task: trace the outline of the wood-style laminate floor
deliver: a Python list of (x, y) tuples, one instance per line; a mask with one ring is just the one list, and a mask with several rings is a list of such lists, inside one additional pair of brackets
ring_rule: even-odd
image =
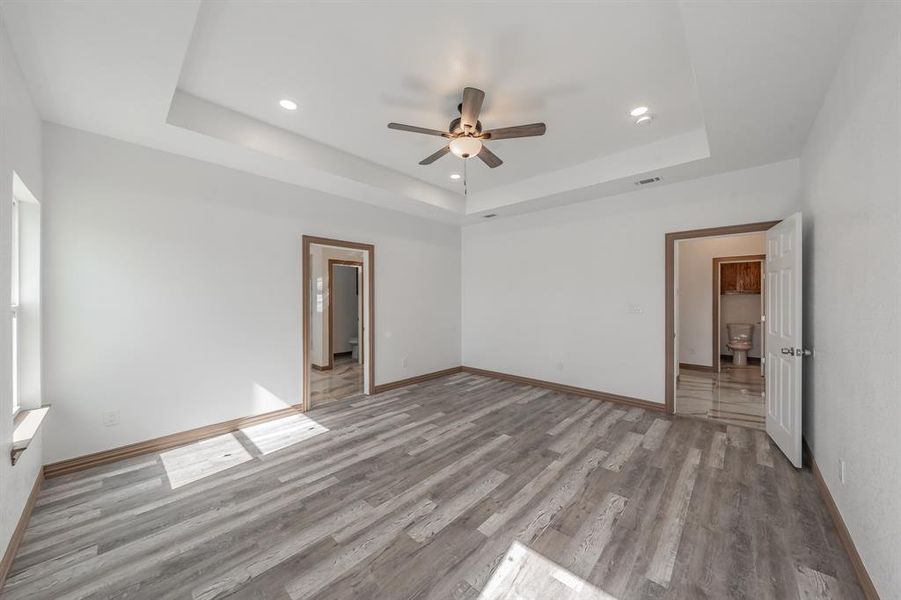
[(676, 388), (675, 409), (677, 414), (704, 418), (724, 423), (765, 430), (765, 381), (761, 374), (761, 365), (736, 366), (724, 361), (719, 373), (707, 372), (681, 367)]
[(668, 418), (661, 414), (461, 373), (371, 397), (336, 403), (325, 408), (154, 455), (148, 455), (47, 481), (1, 597), (8, 600), (89, 598), (170, 599), (424, 599), (428, 598), (617, 599), (772, 598), (782, 600), (824, 598), (858, 599), (862, 596), (810, 472), (794, 470), (761, 432), (694, 419)]

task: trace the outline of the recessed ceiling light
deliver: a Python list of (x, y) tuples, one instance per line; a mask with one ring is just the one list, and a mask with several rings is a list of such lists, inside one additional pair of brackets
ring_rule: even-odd
[(297, 109), (298, 107), (297, 103), (292, 100), (288, 99), (283, 99), (279, 101), (279, 105), (283, 108), (287, 110), (293, 111)]
[(457, 180), (461, 179), (461, 175), (458, 173), (454, 173), (450, 174), (450, 179), (455, 180)]
[(652, 118), (650, 115), (643, 115), (636, 120), (636, 125), (648, 124), (651, 122)]
[(649, 111), (647, 110), (649, 110), (647, 106), (640, 106), (635, 108), (630, 112), (631, 116), (636, 117), (643, 115)]

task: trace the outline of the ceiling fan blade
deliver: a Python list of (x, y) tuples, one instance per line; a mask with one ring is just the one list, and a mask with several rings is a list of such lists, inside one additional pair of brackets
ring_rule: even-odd
[(388, 128), (398, 130), (437, 136), (444, 137), (452, 137), (449, 133), (443, 131), (419, 127), (415, 126), (396, 123), (388, 123)]
[(463, 93), (463, 98), (461, 110), (461, 121), (464, 131), (474, 130), (476, 126), (485, 94), (483, 91), (476, 88), (466, 87)]
[(485, 131), (481, 134), (480, 138), (493, 140), (514, 138), (538, 136), (544, 135), (546, 131), (546, 126), (543, 122), (496, 129)]
[(487, 146), (483, 145), (478, 155), (477, 156), (487, 165), (491, 168), (495, 168), (503, 164), (502, 160), (487, 148)]
[(447, 145), (426, 158), (419, 162), (420, 165), (429, 165), (450, 152), (450, 147), (451, 146)]

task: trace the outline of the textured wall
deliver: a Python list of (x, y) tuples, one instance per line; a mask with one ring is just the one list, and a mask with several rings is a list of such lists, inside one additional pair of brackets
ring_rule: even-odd
[[(806, 226), (805, 235), (806, 302), (805, 345), (815, 349), (815, 356), (805, 361), (805, 434), (831, 492), (882, 598), (901, 598), (898, 546), (901, 534), (901, 364), (901, 114), (901, 3), (868, 3), (820, 111), (802, 156), (803, 207)], [(839, 459), (846, 462), (846, 484), (839, 481)]]

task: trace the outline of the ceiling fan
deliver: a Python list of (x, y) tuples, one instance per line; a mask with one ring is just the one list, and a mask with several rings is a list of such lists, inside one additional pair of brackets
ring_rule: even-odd
[(448, 144), (436, 152), (419, 162), (420, 165), (429, 165), (450, 152), (463, 159), (468, 159), (476, 156), (491, 168), (496, 168), (504, 162), (484, 145), (484, 141), (524, 137), (541, 136), (546, 132), (545, 123), (535, 123), (483, 131), (481, 123), (478, 119), (485, 93), (481, 90), (467, 86), (463, 92), (463, 101), (457, 106), (461, 116), (451, 121), (446, 132), (438, 130), (396, 123), (389, 123), (388, 128), (398, 130), (437, 136), (451, 139)]

